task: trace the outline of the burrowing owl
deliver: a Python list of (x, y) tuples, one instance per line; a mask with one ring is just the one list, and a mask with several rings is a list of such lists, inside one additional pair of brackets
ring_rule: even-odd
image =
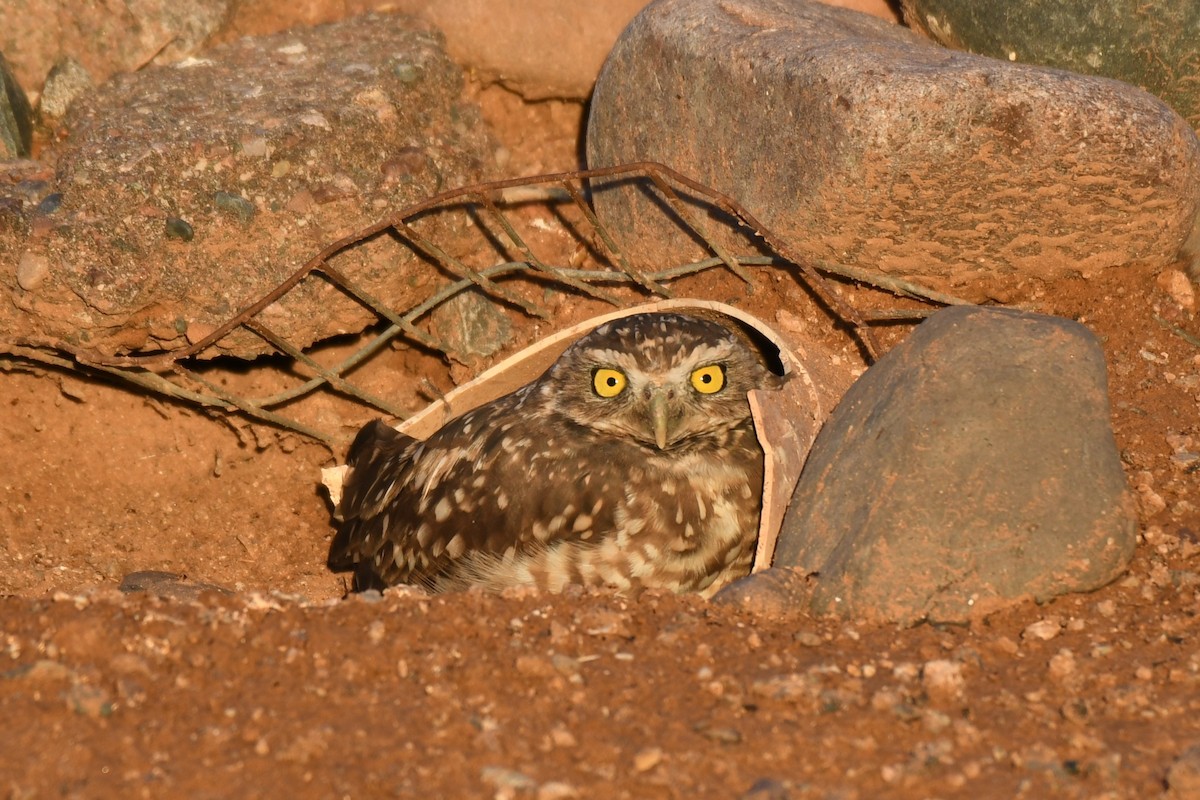
[(722, 324), (690, 316), (663, 313), (635, 315), (605, 324), (575, 343), (535, 382), (449, 422), (425, 442), (414, 440), (377, 421), (362, 428), (352, 446), (341, 508), (342, 522), (332, 544), (328, 565), (335, 570), (355, 570), (357, 589), (415, 583), (435, 591), (477, 585), (495, 588), (528, 584), (559, 592), (566, 584), (605, 585), (621, 590), (641, 586), (709, 594), (749, 571), (757, 534), (763, 478), (763, 453), (754, 434), (746, 393), (779, 384), (758, 350)]

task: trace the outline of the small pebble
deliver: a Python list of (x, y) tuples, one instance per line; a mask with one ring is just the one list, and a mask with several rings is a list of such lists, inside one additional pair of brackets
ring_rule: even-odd
[(1153, 474), (1148, 471), (1142, 471), (1135, 474), (1133, 478), (1134, 488), (1137, 495), (1137, 501), (1143, 517), (1151, 517), (1165, 510), (1167, 506), (1166, 502), (1155, 489), (1153, 483)]
[(579, 791), (574, 787), (568, 783), (557, 781), (552, 781), (541, 784), (538, 788), (535, 795), (536, 800), (566, 800), (580, 797)]
[(168, 237), (178, 239), (185, 242), (189, 242), (193, 240), (194, 236), (194, 231), (191, 225), (183, 219), (175, 217), (167, 217), (165, 224), (165, 232)]
[(640, 750), (634, 755), (633, 762), (635, 771), (640, 773), (648, 771), (659, 765), (663, 759), (663, 752), (661, 748), (657, 747), (648, 747)]
[(271, 151), (267, 141), (264, 137), (258, 136), (245, 137), (240, 143), (242, 154), (251, 157), (257, 157), (264, 158), (269, 157)]
[(1060, 713), (1064, 719), (1072, 722), (1081, 724), (1087, 722), (1091, 711), (1088, 702), (1083, 699), (1076, 699), (1064, 703), (1060, 708)]
[(72, 102), (77, 98), (92, 89), (93, 83), (91, 76), (85, 67), (74, 58), (67, 56), (56, 62), (45, 79), (39, 103), (39, 109), (43, 117), (53, 120), (58, 120), (65, 116)]
[(1161, 273), (1156, 280), (1157, 285), (1179, 306), (1186, 311), (1195, 311), (1196, 304), (1195, 291), (1189, 278), (1183, 271), (1175, 269), (1168, 269)]
[(299, 115), (299, 121), (303, 124), (325, 130), (332, 130), (331, 126), (326, 117), (318, 111), (311, 110)]
[(1021, 638), (1026, 641), (1035, 640), (1048, 641), (1054, 638), (1060, 633), (1062, 626), (1059, 620), (1052, 618), (1047, 618), (1030, 624), (1022, 632)]
[(563, 748), (573, 748), (577, 746), (578, 742), (576, 738), (567, 728), (559, 726), (550, 730), (550, 740), (556, 747)]
[(945, 713), (932, 709), (926, 709), (921, 712), (921, 719), (923, 726), (928, 732), (936, 735), (949, 728), (952, 724), (951, 718)]
[(792, 796), (788, 789), (788, 784), (771, 778), (759, 778), (746, 793), (742, 795), (741, 800), (787, 800)]
[(923, 666), (921, 671), (922, 685), (931, 698), (946, 700), (955, 698), (962, 694), (965, 683), (961, 664), (943, 659), (927, 661)]
[(217, 208), (236, 217), (243, 222), (248, 222), (255, 216), (256, 208), (252, 203), (239, 195), (218, 190), (214, 195), (214, 201)]
[(1077, 664), (1073, 653), (1070, 649), (1063, 648), (1054, 656), (1050, 659), (1048, 667), (1048, 672), (1051, 678), (1057, 681), (1062, 681), (1075, 673)]
[(498, 766), (489, 766), (482, 769), (480, 775), (482, 781), (500, 790), (530, 791), (537, 787), (537, 782), (527, 775), (518, 771)]
[(821, 646), (824, 642), (823, 638), (819, 635), (810, 631), (803, 631), (796, 633), (793, 637), (794, 641), (805, 647), (816, 647)]
[(47, 215), (55, 213), (60, 208), (63, 201), (63, 195), (60, 193), (53, 193), (48, 195), (39, 202), (37, 206), (37, 212), (42, 215)]
[(27, 251), (20, 258), (16, 272), (17, 283), (23, 290), (32, 292), (40, 287), (49, 273), (49, 260), (44, 256)]
[(576, 624), (586, 634), (590, 636), (613, 636), (626, 639), (632, 639), (633, 635), (628, 625), (629, 615), (617, 611), (598, 608), (578, 614), (576, 618)]
[(703, 724), (693, 727), (696, 732), (715, 742), (726, 744), (737, 744), (741, 742), (743, 737), (738, 730), (730, 727), (720, 726), (710, 726)]

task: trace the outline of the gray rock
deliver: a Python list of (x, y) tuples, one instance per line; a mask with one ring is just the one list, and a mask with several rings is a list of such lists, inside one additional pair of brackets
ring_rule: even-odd
[[(1154, 96), (1124, 83), (949, 51), (901, 27), (855, 12), (800, 0), (662, 0), (647, 7), (623, 33), (601, 73), (592, 102), (587, 135), (588, 165), (596, 167), (645, 159), (662, 161), (731, 196), (792, 244), (799, 256), (878, 269), (915, 278), (973, 300), (1026, 296), (1040, 279), (1091, 273), (1136, 261), (1165, 265), (1176, 257), (1200, 206), (1200, 143), (1186, 122)], [(604, 220), (649, 264), (696, 252), (682, 236), (663, 233), (661, 212), (650, 202), (630, 203), (630, 192), (598, 192), (596, 205)]]
[(161, 571), (150, 570), (134, 572), (125, 575), (118, 586), (118, 590), (125, 594), (145, 592), (164, 597), (171, 597), (179, 600), (192, 601), (197, 600), (203, 592), (213, 592), (226, 595), (234, 594), (230, 589), (210, 583), (191, 580), (185, 575)]
[(812, 590), (815, 579), (798, 570), (785, 567), (772, 567), (736, 581), (723, 588), (712, 597), (712, 603), (733, 606), (762, 618), (788, 618), (805, 612), (811, 607)]
[(783, 524), (774, 564), (812, 575), (812, 610), (848, 616), (914, 622), (923, 619), (958, 622), (1030, 597), (1043, 600), (1063, 593), (1095, 589), (1114, 579), (1124, 570), (1134, 549), (1136, 518), (1110, 425), (1104, 356), (1094, 336), (1083, 325), (1060, 318), (1013, 311), (962, 307), (938, 311), (852, 385), (816, 440)]
[(493, 355), (503, 348), (511, 340), (512, 326), (509, 317), (491, 300), (479, 292), (473, 291), (459, 294), (436, 308), (431, 314), (433, 332), (449, 349), (454, 357), (465, 363)]
[(64, 117), (75, 99), (94, 88), (91, 75), (83, 65), (75, 59), (68, 56), (57, 61), (45, 80), (39, 102), (39, 108), (43, 121), (55, 121)]
[(1159, 96), (1196, 127), (1200, 127), (1200, 47), (1200, 4), (1194, 0), (1146, 5), (1126, 0), (1063, 0), (1049, 4), (1038, 0), (1011, 0), (1002, 4), (981, 3), (970, 0), (902, 0), (907, 21), (914, 27), (944, 45), (1007, 60), (1058, 67), (1085, 74), (1101, 75), (1129, 82)]
[(22, 158), (30, 155), (32, 131), (32, 111), (26, 95), (17, 81), (3, 55), (0, 53), (0, 160)]
[[(71, 134), (57, 155), (55, 193), (62, 202), (37, 210), (25, 236), (0, 234), (0, 291), (11, 294), (12, 303), (0, 303), (0, 329), (18, 343), (69, 347), (103, 353), (176, 348), (197, 340), (279, 283), (331, 242), (443, 188), (478, 181), (491, 150), (478, 109), (462, 100), (462, 71), (446, 57), (437, 35), (405, 17), (367, 17), (337, 24), (231, 43), (173, 67), (154, 67), (120, 77), (75, 102), (65, 122)], [(358, 331), (376, 318), (320, 280), (307, 280), (264, 312), (264, 321), (299, 347), (333, 334)], [(386, 302), (402, 308), (425, 296), (435, 277), (429, 269), (407, 271), (416, 261), (386, 235), (337, 256), (330, 263)], [(33, 296), (11, 278), (26, 252), (46, 258), (50, 268)], [(247, 357), (268, 349), (258, 337), (245, 333), (221, 341), (224, 352)], [(399, 177), (383, 167), (399, 152), (422, 154)], [(451, 250), (455, 239), (436, 218), (421, 231)]]

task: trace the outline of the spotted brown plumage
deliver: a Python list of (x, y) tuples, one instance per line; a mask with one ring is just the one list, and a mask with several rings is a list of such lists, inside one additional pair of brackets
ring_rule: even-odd
[(349, 471), (340, 508), (342, 522), (331, 547), (329, 563), (334, 570), (354, 570), (357, 589), (414, 583), (436, 591), (477, 585), (494, 588), (530, 584), (555, 592), (570, 583), (610, 586), (620, 590), (642, 586), (711, 593), (749, 571), (759, 522), (764, 458), (753, 429), (746, 392), (779, 384), (756, 349), (720, 323), (680, 314), (639, 314), (607, 323), (573, 344), (537, 381), (451, 421), (422, 443), (377, 421), (361, 429), (348, 454)]

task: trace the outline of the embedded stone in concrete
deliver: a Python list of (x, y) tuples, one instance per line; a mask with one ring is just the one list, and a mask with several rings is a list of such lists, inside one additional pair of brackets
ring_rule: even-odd
[(939, 311), (861, 377), (849, 390), (816, 440), (784, 521), (774, 564), (809, 576), (810, 608), (816, 612), (908, 622), (964, 620), (1030, 597), (1041, 601), (1063, 593), (1092, 590), (1111, 581), (1124, 570), (1134, 548), (1136, 518), (1110, 425), (1104, 356), (1097, 341), (1083, 325), (1062, 318), (1012, 311), (962, 307)]
[[(1026, 297), (1042, 279), (1088, 274), (1136, 261), (1165, 266), (1177, 256), (1200, 206), (1200, 143), (1188, 124), (1156, 97), (1121, 82), (949, 51), (910, 31), (866, 15), (801, 0), (660, 0), (644, 9), (620, 37), (596, 84), (587, 133), (588, 165), (596, 167), (648, 159), (661, 161), (732, 197), (793, 246), (796, 256), (876, 269), (919, 279), (972, 300)], [(631, 253), (649, 264), (680, 263), (699, 253), (687, 238), (664, 230), (662, 207), (651, 202), (633, 203), (629, 192), (597, 192), (598, 211)]]
[(69, 55), (57, 61), (45, 79), (38, 105), (38, 109), (43, 122), (54, 122), (65, 116), (72, 103), (81, 96), (94, 89), (94, 83), (90, 74), (80, 62)]

